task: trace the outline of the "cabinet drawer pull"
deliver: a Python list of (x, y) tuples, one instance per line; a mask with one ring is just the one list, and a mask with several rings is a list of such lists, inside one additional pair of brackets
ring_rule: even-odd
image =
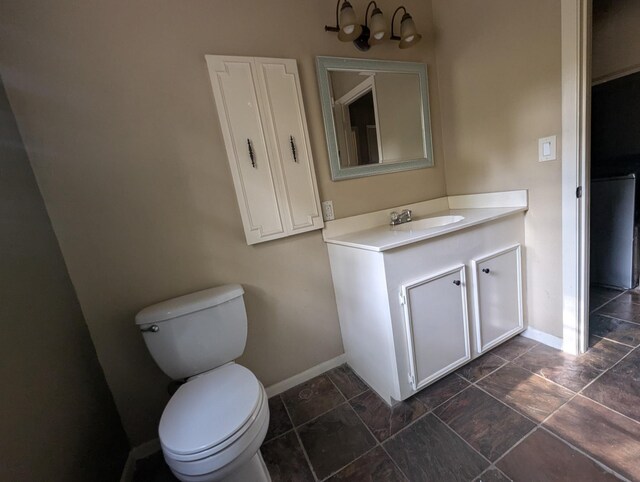
[(250, 139), (247, 139), (247, 142), (249, 155), (251, 162), (253, 168), (256, 168), (256, 163), (254, 153)]
[(461, 281), (459, 280), (454, 280), (453, 283), (454, 285), (459, 286), (461, 285)]
[(490, 272), (490, 269), (488, 268), (483, 268), (482, 271), (483, 272), (487, 274), (491, 273)]
[(297, 154), (294, 138), (291, 134), (289, 141), (290, 139), (290, 144), (294, 162), (298, 163)]

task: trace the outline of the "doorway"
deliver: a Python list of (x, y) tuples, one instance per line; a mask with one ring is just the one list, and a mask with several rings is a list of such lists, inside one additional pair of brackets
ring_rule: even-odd
[[(636, 1), (593, 0), (591, 39), (592, 44), (591, 67), (593, 81), (591, 87), (590, 197), (589, 316), (589, 334), (622, 343), (630, 343), (629, 334), (640, 335), (640, 316), (640, 292), (638, 288), (640, 273), (638, 228), (640, 216), (640, 135), (640, 53), (634, 54), (633, 44), (640, 45), (640, 34), (635, 33), (640, 16), (640, 7)], [(634, 17), (636, 22), (627, 26)]]

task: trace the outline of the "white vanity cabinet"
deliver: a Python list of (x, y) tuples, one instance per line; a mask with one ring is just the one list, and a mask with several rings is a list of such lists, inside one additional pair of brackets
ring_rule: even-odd
[(521, 246), (515, 245), (486, 256), (472, 260), (472, 267), (474, 282), (474, 287), (476, 347), (478, 353), (483, 353), (522, 330), (524, 326), (522, 300)]
[(323, 223), (296, 61), (292, 59), (279, 59), (206, 55), (214, 95), (247, 242), (253, 244), (321, 228)]
[[(525, 329), (523, 312), (522, 249), (524, 245), (524, 213), (526, 209), (526, 192), (522, 192), (519, 206), (510, 198), (505, 208), (495, 206), (502, 197), (497, 192), (485, 196), (486, 208), (456, 209), (447, 206), (465, 204), (455, 197), (410, 205), (416, 214), (415, 226), (388, 227), (389, 210), (327, 223), (324, 236), (327, 243), (343, 341), (348, 364), (389, 404), (405, 399)], [(427, 217), (434, 211), (442, 219), (462, 219), (442, 227), (420, 228), (421, 205)]]

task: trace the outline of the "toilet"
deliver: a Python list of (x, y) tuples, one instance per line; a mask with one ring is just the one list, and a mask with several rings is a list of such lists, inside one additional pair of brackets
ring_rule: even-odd
[(268, 399), (264, 388), (251, 371), (233, 362), (244, 352), (247, 334), (247, 320), (243, 297), (244, 291), (241, 285), (225, 285), (172, 299), (145, 308), (136, 315), (136, 320), (148, 349), (158, 366), (173, 380), (187, 380), (174, 394), (164, 410), (159, 425), (159, 437), (165, 460), (175, 476), (182, 481), (202, 482), (217, 481), (271, 481), (259, 449), (266, 435), (269, 422)]

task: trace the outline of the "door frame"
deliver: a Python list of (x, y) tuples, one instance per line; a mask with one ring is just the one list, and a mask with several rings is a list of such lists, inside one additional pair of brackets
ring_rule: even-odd
[(562, 93), (562, 257), (563, 279), (563, 351), (573, 354), (583, 353), (588, 348), (589, 282), (589, 213), (590, 179), (591, 55), (592, 0), (561, 0)]

